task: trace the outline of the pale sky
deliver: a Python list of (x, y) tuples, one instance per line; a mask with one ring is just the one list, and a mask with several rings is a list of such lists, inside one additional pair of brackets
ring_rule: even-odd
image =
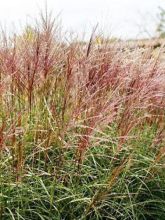
[[(146, 37), (153, 34), (155, 30), (157, 20), (156, 16), (158, 12), (158, 7), (160, 6), (165, 8), (165, 0), (47, 0), (48, 9), (52, 11), (54, 16), (60, 13), (60, 17), (62, 21), (63, 28), (66, 30), (70, 30), (75, 31), (80, 34), (85, 31), (85, 32), (89, 33), (92, 27), (98, 23), (99, 23), (99, 28), (106, 34), (110, 34), (113, 36), (125, 38)], [(26, 21), (30, 22), (31, 18), (38, 16), (39, 10), (44, 8), (45, 0), (0, 0), (0, 23), (10, 28), (14, 22), (16, 27), (25, 25)]]

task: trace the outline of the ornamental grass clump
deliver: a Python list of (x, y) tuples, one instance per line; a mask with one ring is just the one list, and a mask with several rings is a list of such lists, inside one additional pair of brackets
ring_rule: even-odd
[(165, 136), (165, 68), (162, 58), (164, 46), (160, 47), (160, 52), (157, 57), (153, 57), (154, 46), (142, 50), (135, 44), (133, 49), (123, 42), (113, 42), (105, 40), (98, 46), (95, 42), (96, 27), (93, 31), (89, 42), (83, 44), (78, 41), (71, 42), (63, 39), (61, 29), (47, 12), (34, 26), (28, 26), (22, 35), (15, 34), (9, 37), (1, 31), (0, 58), (0, 219), (7, 219), (88, 219), (146, 219), (165, 219), (165, 178), (164, 174)]

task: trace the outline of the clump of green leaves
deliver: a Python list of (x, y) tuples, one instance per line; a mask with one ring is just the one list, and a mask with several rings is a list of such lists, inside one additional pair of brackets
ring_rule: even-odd
[(89, 43), (68, 43), (60, 41), (60, 34), (54, 20), (46, 12), (45, 16), (41, 15), (41, 19), (34, 28), (28, 27), (22, 36), (6, 37), (3, 32), (0, 53), (0, 148), (0, 219), (25, 220), (62, 220), (94, 220), (115, 219), (119, 220), (156, 219), (165, 220), (165, 180), (164, 176), (165, 136), (165, 110), (165, 70), (159, 56), (156, 60), (152, 58), (152, 49), (141, 52), (136, 45), (133, 52), (123, 42), (103, 41), (98, 45), (94, 42), (95, 29), (92, 33)]

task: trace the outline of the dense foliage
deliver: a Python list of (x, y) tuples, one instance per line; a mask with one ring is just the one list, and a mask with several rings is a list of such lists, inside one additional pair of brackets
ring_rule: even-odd
[(98, 45), (94, 40), (94, 31), (88, 44), (81, 44), (77, 41), (62, 41), (60, 30), (51, 17), (46, 14), (35, 27), (28, 27), (23, 35), (19, 36), (8, 37), (1, 32), (0, 61), (0, 209), (0, 219), (39, 220), (78, 220), (82, 219), (93, 220), (99, 219), (128, 220), (165, 220), (165, 214), (165, 123), (165, 67), (162, 58), (163, 48), (160, 48), (160, 52), (156, 57), (152, 57), (153, 47), (139, 49), (135, 44), (134, 49), (129, 50), (129, 43), (119, 42), (102, 42)]

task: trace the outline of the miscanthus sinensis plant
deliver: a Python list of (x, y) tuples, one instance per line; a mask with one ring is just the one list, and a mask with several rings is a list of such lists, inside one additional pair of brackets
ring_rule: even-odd
[(142, 50), (135, 45), (132, 52), (129, 48), (129, 43), (104, 41), (100, 46), (95, 44), (94, 30), (89, 42), (82, 44), (78, 41), (62, 41), (66, 37), (61, 34), (61, 30), (54, 20), (46, 13), (37, 23), (35, 27), (28, 27), (22, 36), (16, 34), (9, 38), (2, 30), (0, 49), (0, 197), (0, 219), (25, 220), (78, 220), (82, 219), (94, 220), (98, 219), (129, 220), (165, 220), (165, 174), (164, 170), (165, 154), (165, 67), (163, 59), (164, 47), (162, 46), (156, 57), (152, 56), (153, 50), (152, 46)]

